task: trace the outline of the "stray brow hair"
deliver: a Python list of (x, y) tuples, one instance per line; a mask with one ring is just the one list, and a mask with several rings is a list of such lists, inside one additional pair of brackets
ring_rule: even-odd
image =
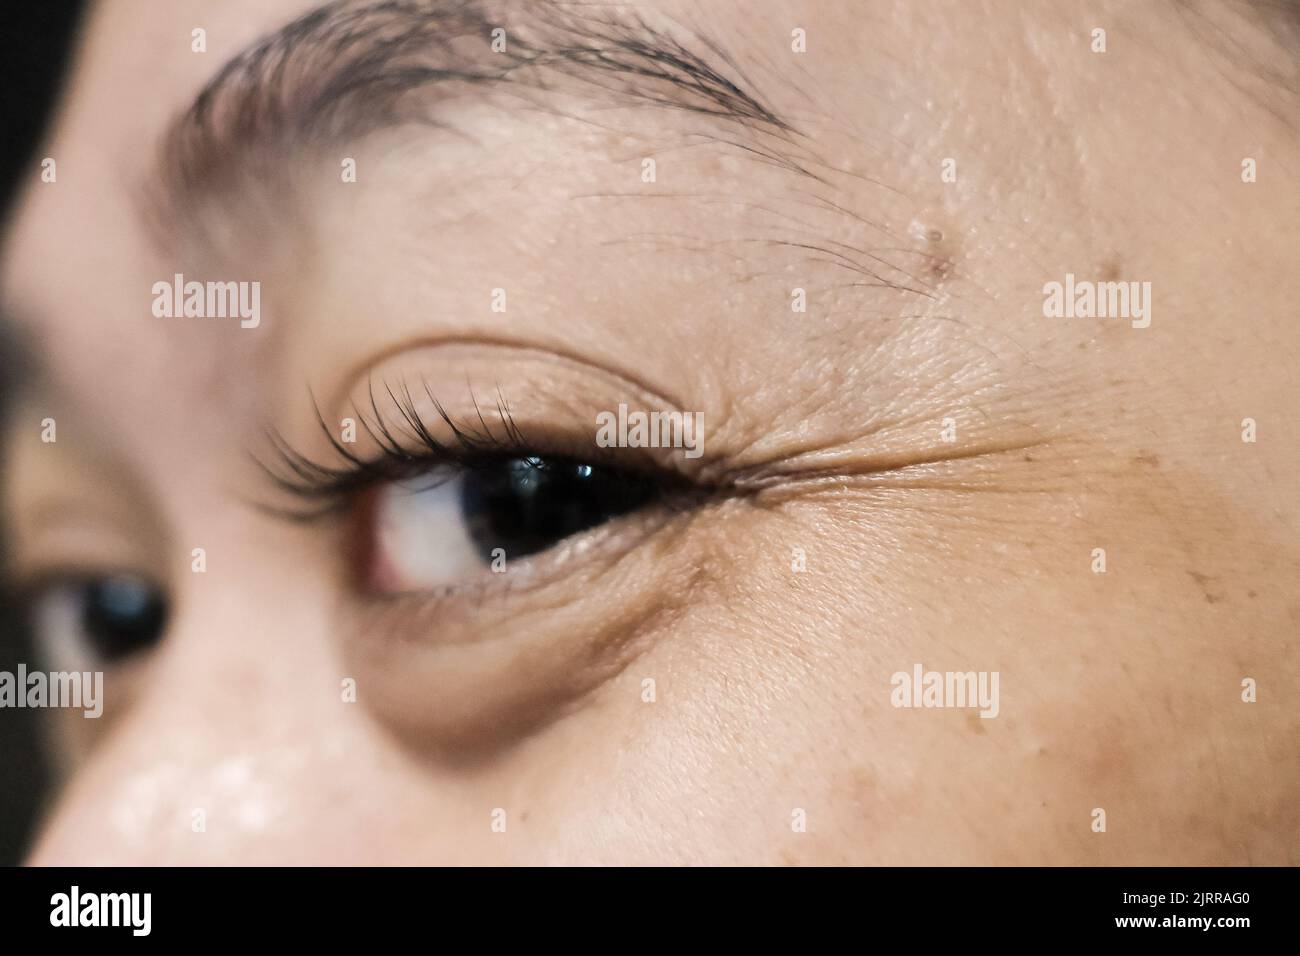
[[(283, 180), (285, 155), (350, 142), (379, 130), (417, 123), (438, 126), (437, 106), (474, 88), (511, 86), (543, 93), (566, 79), (571, 87), (622, 103), (650, 105), (705, 115), (729, 126), (788, 138), (794, 130), (751, 89), (733, 60), (716, 43), (695, 34), (685, 38), (650, 25), (642, 15), (614, 6), (563, 3), (556, 0), (497, 8), (485, 0), (335, 0), (292, 21), (228, 62), (165, 135), (158, 179), (162, 209), (195, 211), (205, 198)], [(767, 146), (741, 146), (785, 167), (792, 163)], [(492, 51), (493, 30), (504, 29), (505, 51)]]

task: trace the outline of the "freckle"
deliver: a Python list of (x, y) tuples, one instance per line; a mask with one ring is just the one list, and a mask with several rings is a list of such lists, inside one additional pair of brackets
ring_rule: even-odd
[(851, 787), (857, 796), (862, 797), (871, 794), (876, 788), (874, 776), (869, 769), (862, 767), (854, 767), (851, 772)]
[(1035, 461), (1034, 457), (1030, 454), (1026, 453), (1023, 457), (1023, 461), (1028, 462), (1033, 462)]
[(1247, 596), (1252, 599), (1257, 598), (1257, 593), (1253, 590), (1247, 590)]
[(1133, 459), (1133, 463), (1141, 465), (1146, 465), (1152, 467), (1158, 467), (1160, 464), (1160, 459), (1157, 454), (1144, 451), (1140, 451)]
[(1122, 262), (1117, 258), (1108, 260), (1102, 267), (1101, 272), (1102, 281), (1111, 282), (1116, 281), (1120, 278), (1122, 267)]
[(1209, 587), (1213, 580), (1210, 576), (1189, 569), (1187, 573), (1201, 589), (1204, 597), (1207, 603), (1212, 604), (1218, 603), (1220, 596), (1212, 594)]
[(986, 733), (985, 718), (980, 717), (979, 713), (973, 711), (967, 715), (967, 723), (969, 728), (973, 733), (980, 734)]

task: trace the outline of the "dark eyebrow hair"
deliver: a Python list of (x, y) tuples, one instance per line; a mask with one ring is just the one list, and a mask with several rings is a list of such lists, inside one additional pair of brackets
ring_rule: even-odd
[[(283, 178), (285, 153), (317, 151), (388, 128), (418, 123), (438, 125), (437, 108), (471, 88), (507, 87), (533, 93), (555, 92), (556, 88), (595, 94), (616, 103), (643, 104), (705, 115), (733, 128), (788, 140), (795, 131), (753, 91), (735, 63), (717, 43), (694, 33), (651, 26), (643, 16), (616, 5), (567, 3), (556, 0), (498, 6), (484, 0), (335, 0), (294, 20), (227, 62), (165, 135), (158, 179), (165, 203), (193, 211), (203, 198)], [(787, 154), (750, 136), (744, 144), (726, 140), (768, 162), (800, 169)], [(505, 30), (505, 51), (492, 50), (493, 30)]]

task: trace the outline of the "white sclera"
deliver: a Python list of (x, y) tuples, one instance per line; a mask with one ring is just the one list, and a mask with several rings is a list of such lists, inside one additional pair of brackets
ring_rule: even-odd
[(460, 500), (463, 477), (457, 476), (431, 487), (427, 483), (389, 484), (379, 492), (375, 509), (375, 528), (376, 558), (390, 579), (385, 584), (398, 590), (426, 590), (455, 583), (485, 564), (467, 531), (461, 511)]
[(54, 670), (77, 670), (100, 664), (99, 657), (84, 632), (85, 608), (85, 588), (72, 584), (52, 586), (40, 596), (32, 610), (31, 623), (37, 640), (38, 652), (44, 664)]

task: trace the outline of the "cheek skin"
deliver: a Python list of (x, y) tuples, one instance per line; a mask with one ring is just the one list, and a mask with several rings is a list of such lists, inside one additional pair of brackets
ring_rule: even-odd
[[(1295, 854), (1295, 843), (1276, 837), (1295, 833), (1294, 801), (1300, 766), (1284, 742), (1293, 739), (1298, 720), (1286, 708), (1241, 702), (1241, 679), (1253, 675), (1287, 700), (1300, 682), (1285, 645), (1288, 585), (1300, 565), (1294, 548), (1236, 504), (1190, 474), (1160, 474), (1145, 456), (1094, 467), (1067, 496), (1000, 495), (997, 501), (974, 502), (976, 495), (896, 496), (885, 510), (861, 514), (880, 523), (875, 538), (886, 550), (840, 578), (841, 592), (855, 608), (885, 607), (842, 636), (845, 657), (836, 673), (815, 678), (840, 687), (849, 723), (826, 740), (858, 740), (828, 790), (826, 812), (858, 802), (863, 813), (837, 816), (876, 862), (1041, 863), (1064, 860), (1118, 864), (1203, 864), (1284, 863)], [(941, 711), (889, 711), (874, 704), (886, 695), (888, 674), (917, 662), (939, 669), (1000, 671), (1002, 712), (992, 721)], [(1108, 834), (1093, 834), (1090, 814), (1097, 806), (1108, 811)], [(1092, 574), (1091, 550), (1107, 547), (1108, 573)], [(860, 723), (848, 715), (878, 711)], [(880, 588), (862, 589), (864, 576)]]
[[(581, 859), (609, 840), (621, 859), (807, 863), (1218, 864), (1285, 862), (1296, 848), (1276, 836), (1294, 832), (1300, 767), (1286, 744), (1300, 727), (1285, 708), (1243, 704), (1239, 679), (1258, 675), (1282, 701), (1297, 684), (1296, 668), (1281, 648), (1288, 608), (1280, 581), (1297, 570), (1296, 553), (1210, 486), (1183, 472), (1160, 473), (1149, 454), (1117, 460), (1097, 450), (1084, 477), (1053, 493), (1018, 491), (1023, 460), (1004, 462), (1005, 479), (972, 492), (890, 488), (791, 498), (776, 509), (748, 508), (712, 536), (710, 581), (681, 616), (647, 635), (647, 650), (551, 738), (583, 749), (580, 763), (548, 780), (539, 797), (559, 800), (579, 767), (619, 767), (618, 779), (586, 784), (587, 796), (563, 802), (576, 826), (558, 854)], [(1001, 712), (991, 720), (960, 710), (900, 710), (890, 706), (890, 675), (917, 662), (936, 669), (999, 671)], [(1091, 549), (1103, 542), (1109, 553), (1107, 574), (1091, 572)], [(636, 826), (598, 818), (600, 807), (634, 815)], [(1107, 811), (1107, 833), (1091, 831), (1093, 809)], [(805, 551), (806, 571), (791, 571), (792, 548)], [(791, 830), (795, 810), (806, 812), (807, 832)], [(646, 808), (691, 808), (687, 815), (659, 815)], [(642, 699), (646, 678), (656, 682), (653, 704)]]

